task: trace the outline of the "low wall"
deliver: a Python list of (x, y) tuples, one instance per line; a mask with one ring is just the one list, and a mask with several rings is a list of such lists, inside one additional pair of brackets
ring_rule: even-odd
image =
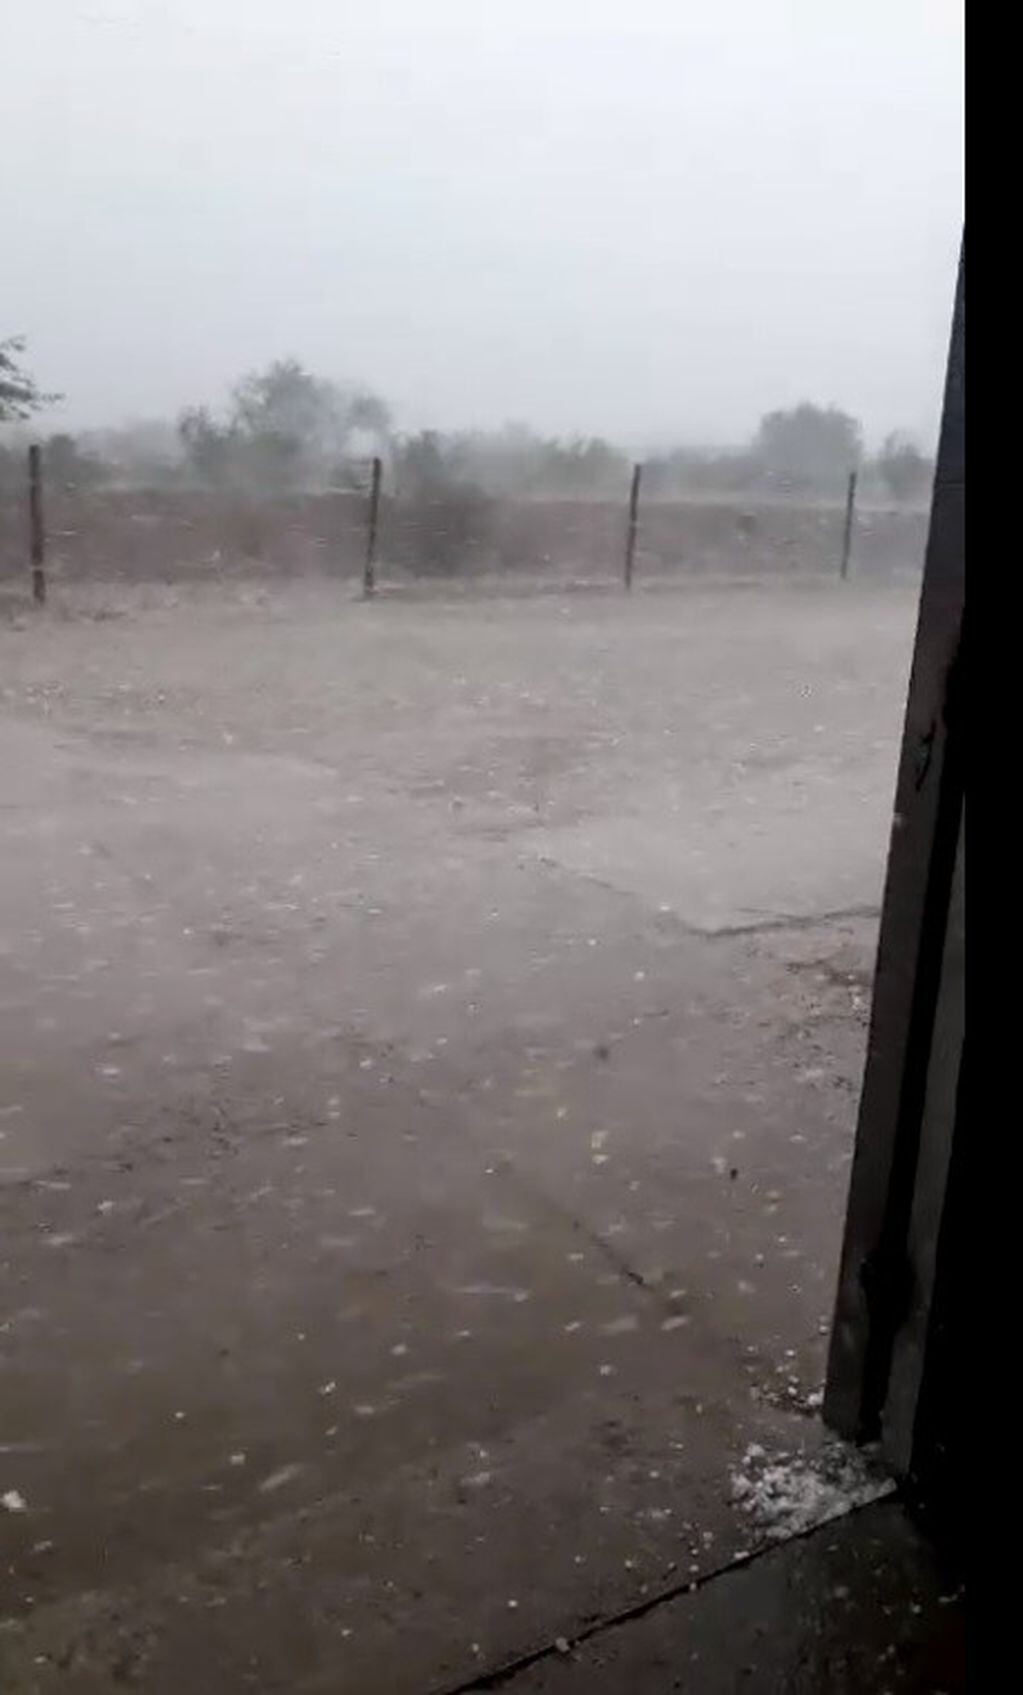
[[(366, 498), (341, 492), (249, 501), (210, 491), (50, 490), (46, 498), (47, 568), (55, 579), (175, 579), (231, 573), (299, 574), (313, 572), (355, 577), (362, 569), (366, 531)], [(611, 579), (621, 572), (625, 527), (624, 502), (474, 500), (449, 502), (383, 500), (379, 536), (379, 569), (381, 576), (512, 571)], [(650, 502), (641, 514), (636, 561), (637, 577), (645, 572), (776, 573), (837, 571), (844, 514), (841, 507), (731, 502)], [(919, 510), (865, 509), (857, 514), (852, 567), (854, 574), (881, 574), (921, 567), (928, 516)], [(25, 503), (9, 496), (0, 500), (0, 573), (8, 582), (28, 569)]]

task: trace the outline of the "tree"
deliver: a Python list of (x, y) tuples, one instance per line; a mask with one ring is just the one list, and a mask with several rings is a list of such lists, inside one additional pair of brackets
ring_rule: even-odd
[(231, 428), (219, 425), (205, 407), (188, 408), (181, 416), (178, 423), (178, 434), (188, 462), (203, 480), (214, 484), (225, 480), (230, 468), (232, 441)]
[(483, 490), (466, 476), (463, 461), (465, 442), (458, 437), (452, 442), (432, 430), (399, 440), (394, 453), (396, 481), (416, 550), (413, 569), (424, 574), (453, 575), (470, 564), (484, 546), (489, 534), (490, 502)]
[(190, 464), (204, 480), (216, 483), (234, 478), (274, 488), (299, 486), (315, 479), (337, 479), (359, 433), (370, 436), (376, 444), (386, 440), (391, 422), (387, 406), (380, 398), (364, 388), (317, 378), (294, 359), (284, 359), (243, 377), (233, 389), (227, 421), (220, 422), (205, 408), (191, 408), (179, 418), (179, 436)]
[(520, 423), (509, 423), (494, 431), (478, 430), (452, 435), (429, 432), (402, 442), (401, 454), (408, 477), (417, 474), (415, 466), (442, 461), (446, 475), (465, 484), (471, 483), (490, 496), (554, 497), (559, 496), (617, 494), (628, 484), (630, 463), (622, 453), (600, 438), (546, 439)]
[(443, 440), (438, 432), (427, 430), (416, 435), (403, 438), (398, 444), (396, 454), (396, 468), (401, 489), (412, 498), (431, 498), (450, 486), (454, 478), (453, 469), (445, 452)]
[(105, 465), (107, 479), (127, 486), (161, 488), (177, 486), (180, 481), (183, 440), (179, 426), (163, 419), (136, 418), (116, 427), (107, 427), (80, 432), (76, 438), (79, 449)]
[(59, 433), (49, 436), (44, 445), (44, 459), (48, 475), (55, 484), (74, 489), (93, 487), (105, 480), (109, 474), (109, 468), (99, 456), (84, 450), (74, 436), (66, 433)]
[(575, 438), (565, 444), (555, 441), (548, 445), (547, 465), (549, 480), (554, 490), (560, 490), (568, 494), (597, 494), (619, 489), (627, 483), (630, 466), (624, 455), (601, 438)]
[(835, 407), (824, 408), (805, 402), (792, 409), (775, 411), (763, 416), (752, 445), (753, 455), (769, 479), (792, 486), (837, 486), (858, 463), (862, 452), (862, 430), (857, 420)]
[(346, 457), (353, 438), (359, 431), (383, 440), (390, 426), (389, 410), (379, 397), (364, 389), (315, 377), (294, 359), (274, 361), (265, 371), (248, 374), (233, 392), (232, 423), (239, 439), (253, 448), (266, 465), (289, 477), (306, 468), (332, 466)]
[(920, 450), (910, 437), (899, 432), (892, 432), (886, 439), (877, 458), (877, 469), (892, 498), (900, 503), (925, 494), (933, 473), (933, 464)]
[(34, 413), (58, 400), (61, 396), (42, 392), (32, 377), (23, 368), (19, 358), (26, 346), (24, 337), (15, 336), (0, 340), (0, 422), (27, 420)]

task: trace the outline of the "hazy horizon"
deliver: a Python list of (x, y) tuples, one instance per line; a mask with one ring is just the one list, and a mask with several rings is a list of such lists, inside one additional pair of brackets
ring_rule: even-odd
[(220, 402), (241, 372), (291, 354), (319, 374), (366, 383), (390, 401), (400, 427), (487, 428), (517, 418), (546, 433), (593, 433), (647, 445), (743, 440), (765, 410), (808, 399), (855, 413), (871, 440), (900, 426), (929, 442), (936, 427), (963, 210), (962, 18), (952, 0), (864, 0), (853, 13), (828, 0), (724, 0), (711, 10), (679, 0), (634, 0), (625, 22), (600, 0), (525, 0), (517, 6), (389, 0), (372, 19), (329, 0), (40, 0), (32, 15), (8, 16), (2, 31), (7, 82), (0, 212), (8, 238), (0, 297), (0, 334), (24, 333), (37, 380), (67, 397), (45, 417), (48, 428), (105, 427)]

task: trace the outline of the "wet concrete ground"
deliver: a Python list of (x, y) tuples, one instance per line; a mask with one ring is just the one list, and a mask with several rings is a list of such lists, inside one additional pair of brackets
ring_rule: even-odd
[(687, 1691), (704, 1695), (862, 1695), (868, 1691), (917, 1691), (937, 1695), (965, 1689), (965, 1639), (962, 1592), (898, 1504), (871, 1506), (700, 1583), (690, 1592), (598, 1628), (584, 1642), (559, 1642), (534, 1662), (511, 1673), (501, 1686), (513, 1695), (619, 1695), (619, 1691)]
[[(3, 779), (0, 1468), (4, 1687), (16, 1690), (334, 1690), (401, 1695), (461, 1686), (778, 1543), (803, 1509), (838, 1510), (815, 1486), (834, 1463), (816, 1414), (868, 1004), (872, 948), (913, 612), (910, 590), (789, 590), (530, 604), (356, 606), (315, 595), (124, 597), (0, 631)], [(764, 1467), (790, 1468), (797, 1485), (785, 1512), (757, 1480)], [(843, 1474), (844, 1505), (878, 1486)]]

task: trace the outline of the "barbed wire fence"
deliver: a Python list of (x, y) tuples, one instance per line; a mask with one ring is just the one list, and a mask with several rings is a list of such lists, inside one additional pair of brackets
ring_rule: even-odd
[(59, 583), (102, 578), (196, 578), (260, 572), (287, 577), (310, 571), (360, 583), (365, 600), (418, 583), (565, 584), (626, 591), (675, 580), (806, 574), (845, 579), (919, 566), (926, 539), (927, 512), (860, 508), (856, 470), (849, 474), (843, 499), (665, 498), (647, 489), (644, 464), (637, 462), (619, 496), (494, 496), (468, 482), (425, 488), (405, 480), (375, 455), (341, 488), (313, 491), (47, 486), (46, 454), (34, 443), (28, 450), (20, 499), (0, 491), (0, 567), (9, 582), (17, 572), (38, 607)]

